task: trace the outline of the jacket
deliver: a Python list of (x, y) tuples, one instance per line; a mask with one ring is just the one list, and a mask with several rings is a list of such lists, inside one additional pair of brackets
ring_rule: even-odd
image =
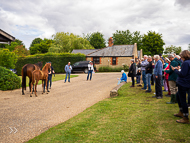
[(145, 70), (145, 69), (149, 62), (147, 60), (143, 60), (145, 61), (142, 61), (141, 66), (141, 70)]
[(180, 85), (187, 88), (190, 88), (190, 60), (187, 60), (183, 62), (181, 67), (181, 71), (179, 71), (176, 69), (173, 71), (178, 75), (177, 80), (177, 86), (179, 84)]
[[(168, 79), (169, 78), (169, 74), (165, 72), (164, 71), (165, 79)], [(166, 70), (170, 68), (170, 64), (168, 64), (168, 66), (164, 69)]]
[(178, 75), (171, 69), (171, 66), (176, 67), (178, 66), (178, 63), (174, 60), (173, 59), (170, 63), (170, 67), (169, 70), (164, 71), (169, 74), (169, 76), (168, 80), (171, 81), (176, 81)]
[[(65, 68), (65, 72), (67, 73), (71, 73), (72, 67), (71, 65), (66, 65)], [(70, 69), (69, 70), (69, 68), (70, 68)]]
[(120, 80), (124, 80), (126, 82), (127, 81), (127, 77), (125, 73), (123, 73), (121, 78), (120, 79)]
[(145, 69), (146, 69), (146, 74), (150, 73), (151, 74), (152, 74), (153, 66), (152, 67), (152, 62), (153, 61), (149, 62)]
[(158, 60), (156, 63), (154, 70), (154, 74), (155, 76), (162, 75), (162, 68), (163, 66), (161, 60)]
[(136, 67), (134, 63), (132, 64), (131, 65), (129, 69), (129, 72), (131, 76), (131, 77), (135, 77), (136, 73)]

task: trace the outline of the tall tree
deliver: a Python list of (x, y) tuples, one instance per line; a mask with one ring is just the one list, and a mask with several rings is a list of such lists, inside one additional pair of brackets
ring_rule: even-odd
[(188, 50), (190, 51), (190, 43), (188, 46)]
[(35, 44), (30, 44), (32, 45), (34, 45), (29, 48), (30, 50), (30, 54), (32, 55), (40, 53), (47, 53), (49, 49), (50, 48), (52, 43), (53, 43), (53, 40), (44, 38), (45, 39), (41, 41), (40, 39), (41, 42), (40, 43), (36, 42)]
[(165, 45), (165, 44), (162, 38), (162, 34), (157, 33), (154, 31), (155, 32), (150, 31), (146, 34), (144, 34), (144, 36), (142, 38), (142, 47), (141, 47), (143, 50), (143, 54), (149, 55), (153, 55), (163, 53), (164, 50), (163, 45)]
[(30, 46), (31, 47), (32, 47), (36, 44), (40, 44), (43, 40), (40, 38), (35, 38), (32, 42)]
[(104, 35), (99, 32), (95, 32), (93, 33), (87, 34), (85, 37), (95, 49), (100, 49), (106, 47), (105, 43), (106, 44), (104, 37)]
[(133, 31), (132, 38), (132, 43), (131, 41), (132, 44), (137, 43), (137, 48), (138, 50), (142, 49), (142, 34), (141, 36), (140, 31), (135, 31), (134, 33)]
[(94, 49), (94, 48), (87, 39), (81, 37), (77, 35), (75, 35), (72, 33), (57, 32), (53, 37), (55, 42), (53, 43), (49, 49), (49, 52), (61, 53), (64, 52), (72, 52), (74, 48), (75, 49)]
[(181, 53), (181, 47), (180, 46), (178, 47), (172, 45), (167, 47), (166, 46), (164, 53), (165, 54), (169, 54), (174, 53), (178, 55)]
[(132, 42), (133, 36), (132, 38), (132, 34), (129, 30), (123, 31), (116, 30), (115, 34), (114, 32), (113, 35), (114, 45), (124, 45), (128, 44), (126, 45), (133, 44)]
[(17, 46), (23, 46), (25, 49), (25, 46), (23, 42), (21, 40), (17, 39), (13, 42), (12, 41), (10, 45), (6, 44), (5, 43), (5, 48), (9, 49), (10, 51), (14, 51)]

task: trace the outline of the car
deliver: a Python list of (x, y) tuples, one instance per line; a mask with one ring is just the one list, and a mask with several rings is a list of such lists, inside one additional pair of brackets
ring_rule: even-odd
[(9, 70), (16, 74), (17, 73), (16, 69), (11, 69)]
[(81, 61), (74, 63), (72, 66), (72, 73), (79, 72), (83, 72), (87, 74), (88, 72), (88, 65), (90, 61)]

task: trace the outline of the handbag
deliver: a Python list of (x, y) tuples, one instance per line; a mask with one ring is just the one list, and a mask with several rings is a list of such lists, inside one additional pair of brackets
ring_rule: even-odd
[(128, 77), (132, 77), (133, 75), (132, 71), (129, 71), (128, 76)]

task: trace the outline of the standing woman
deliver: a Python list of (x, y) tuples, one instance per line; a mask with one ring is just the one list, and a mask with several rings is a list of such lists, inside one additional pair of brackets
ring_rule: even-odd
[(178, 103), (179, 109), (179, 113), (175, 114), (174, 115), (174, 116), (183, 118), (179, 120), (176, 120), (176, 122), (180, 123), (184, 123), (188, 124), (189, 123), (189, 119), (188, 117), (189, 113), (187, 104), (186, 99), (186, 93), (190, 88), (190, 52), (187, 50), (183, 50), (180, 55), (182, 60), (185, 61), (182, 63), (181, 70), (180, 72), (179, 69), (180, 68), (171, 66), (172, 70), (178, 75), (177, 81), (178, 91), (176, 95)]
[(87, 82), (89, 78), (89, 73), (90, 75), (90, 82), (92, 77), (92, 72), (94, 72), (93, 62), (92, 64), (91, 60), (88, 65), (88, 69)]
[(167, 67), (164, 69), (164, 74), (166, 83), (168, 90), (168, 95), (167, 93), (166, 97), (171, 97), (171, 92), (170, 91), (168, 77), (169, 79), (169, 74), (165, 72), (165, 70), (169, 70), (170, 66), (170, 62), (171, 62), (166, 56), (165, 60), (167, 64), (168, 63)]
[(135, 86), (134, 83), (135, 83), (134, 78), (136, 75), (136, 67), (134, 63), (134, 59), (131, 59), (131, 67), (130, 65), (128, 76), (131, 77), (132, 81), (132, 85), (129, 87), (134, 87)]

